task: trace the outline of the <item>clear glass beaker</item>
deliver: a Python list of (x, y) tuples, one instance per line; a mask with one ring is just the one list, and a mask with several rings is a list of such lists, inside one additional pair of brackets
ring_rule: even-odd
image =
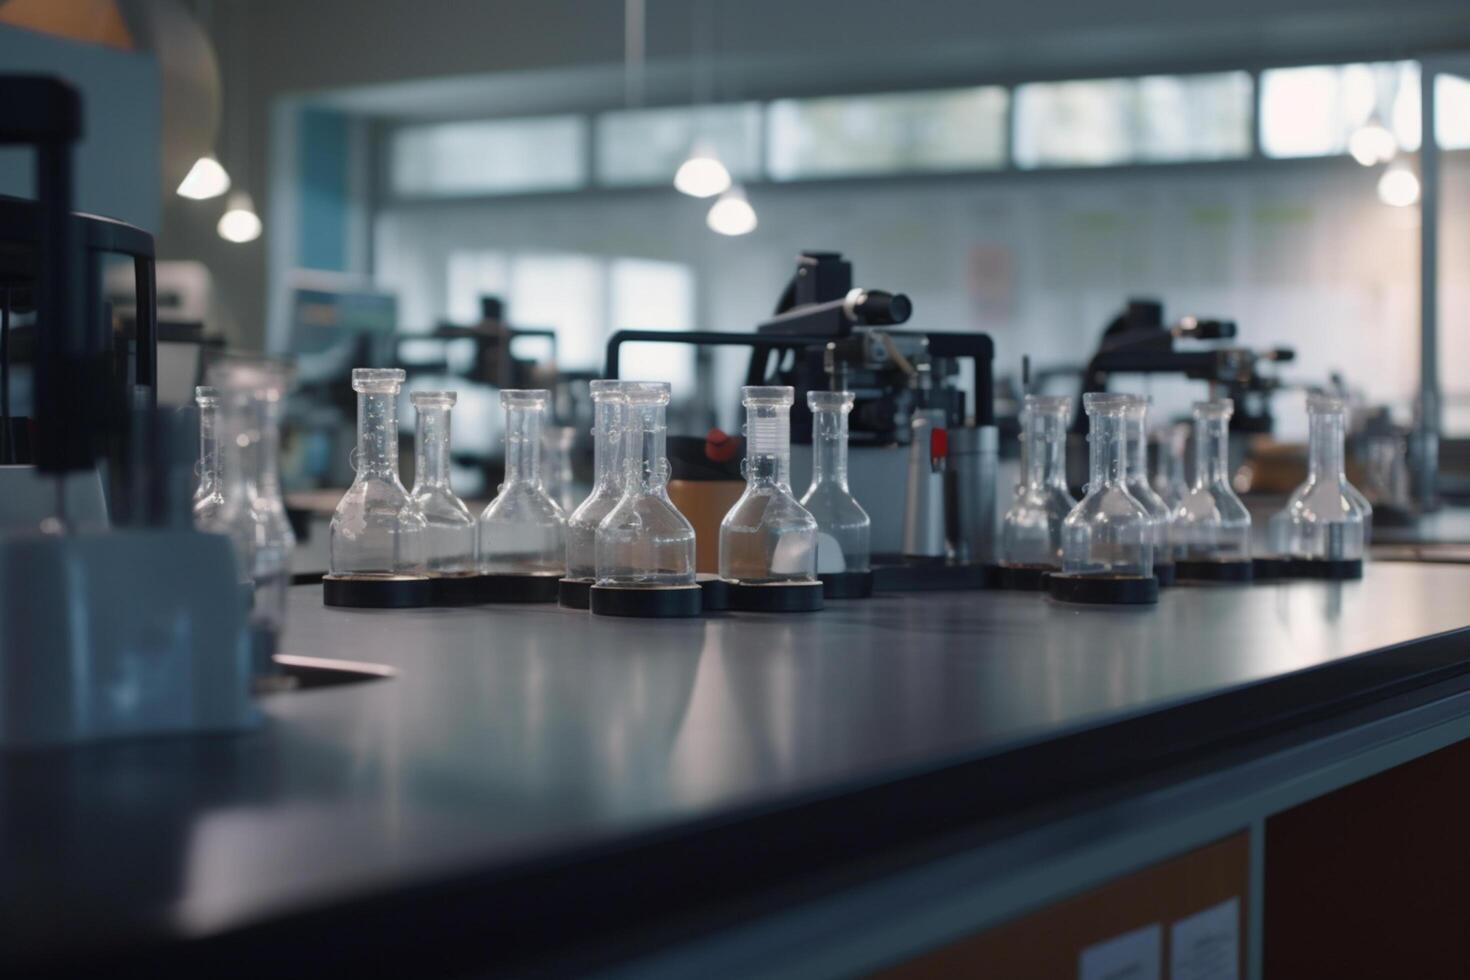
[(1021, 414), (1021, 478), (1013, 501), (1002, 520), (1002, 564), (1014, 567), (1060, 568), (1062, 560), (1062, 525), (1077, 504), (1068, 490), (1066, 480), (1066, 447), (1072, 400), (1065, 396), (1025, 395)]
[(626, 400), (621, 389), (623, 382), (615, 380), (592, 380), (590, 386), (593, 409), (594, 470), (591, 494), (568, 516), (566, 530), (566, 578), (587, 581), (596, 579), (596, 539), (598, 527), (622, 497), (625, 472), (623, 464), (624, 423)]
[(295, 538), (286, 515), (279, 478), (279, 434), (283, 402), (291, 378), (287, 365), (266, 359), (229, 358), (210, 367), (209, 380), (218, 392), (219, 476), (222, 505), (203, 529), (228, 535), (234, 544), (241, 577), (253, 585), (253, 598), (249, 618), (257, 673), (270, 673), (275, 669), (270, 657), (278, 650), (286, 618), (286, 602)]
[(867, 572), (870, 566), (871, 519), (852, 494), (848, 482), (848, 418), (856, 398), (850, 391), (808, 391), (807, 402), (812, 414), (812, 477), (810, 485), (800, 502), (818, 523), (817, 565), (820, 573)]
[(500, 396), (506, 414), (505, 423), (506, 440), (504, 480), (495, 499), (491, 501), (479, 518), (480, 570), (486, 574), (509, 575), (563, 575), (566, 565), (564, 513), (543, 488), (540, 467), (543, 424), (550, 399), (547, 389), (524, 390), (502, 389)]
[(746, 457), (741, 466), (747, 482), (744, 492), (721, 521), (719, 561), (721, 578), (735, 582), (758, 584), (791, 582), (816, 583), (817, 522), (795, 498), (790, 487), (790, 411), (794, 401), (794, 389), (788, 386), (748, 386), (741, 388), (746, 412)]
[(1296, 558), (1336, 561), (1353, 561), (1363, 559), (1368, 516), (1345, 475), (1344, 429), (1347, 407), (1341, 398), (1314, 393), (1307, 398), (1309, 425), (1309, 468), (1307, 481), (1294, 492), (1280, 515), (1282, 522), (1274, 518), (1268, 527), (1275, 537), (1284, 537), (1284, 552)]
[(371, 578), (424, 575), (425, 519), (413, 506), (399, 476), (397, 399), (406, 373), (400, 369), (357, 368), (352, 371), (352, 385), (358, 395), (357, 416), (358, 441), (352, 455), (355, 480), (335, 509), (330, 528), (330, 571), (332, 575)]
[(1155, 523), (1144, 505), (1129, 492), (1127, 484), (1126, 434), (1130, 395), (1092, 392), (1084, 395), (1083, 403), (1089, 422), (1089, 478), (1086, 494), (1062, 524), (1063, 572), (1082, 575), (1147, 578), (1153, 575), (1153, 538)]
[(196, 386), (195, 399), (199, 412), (200, 451), (196, 470), (198, 481), (192, 504), (195, 526), (202, 528), (213, 523), (224, 503), (224, 499), (219, 470), (219, 443), (218, 439), (219, 393), (217, 388), (210, 386)]
[(452, 488), (450, 474), (451, 416), (458, 395), (452, 391), (414, 391), (410, 396), (416, 415), (415, 483), (409, 494), (412, 505), (425, 522), (423, 557), (425, 570), (431, 575), (446, 576), (470, 575), (478, 571), (476, 519)]
[(1230, 485), (1228, 457), (1228, 427), (1234, 404), (1229, 398), (1198, 402), (1194, 406), (1195, 471), (1191, 488), (1174, 512), (1174, 536), (1177, 558), (1188, 561), (1243, 562), (1250, 560), (1250, 514)]
[(1125, 451), (1127, 474), (1126, 483), (1129, 491), (1148, 511), (1155, 525), (1153, 533), (1154, 559), (1155, 566), (1172, 564), (1172, 513), (1170, 507), (1149, 483), (1147, 421), (1150, 399), (1141, 395), (1129, 395), (1130, 401), (1126, 412)]
[(665, 453), (666, 439), (665, 412), (670, 399), (670, 384), (660, 382), (625, 382), (621, 389), (626, 404), (622, 458), (624, 470), (623, 491), (617, 503), (598, 526), (595, 537), (596, 577), (598, 586), (635, 587), (695, 586), (695, 533), (692, 525), (668, 498), (667, 485), (670, 469)]

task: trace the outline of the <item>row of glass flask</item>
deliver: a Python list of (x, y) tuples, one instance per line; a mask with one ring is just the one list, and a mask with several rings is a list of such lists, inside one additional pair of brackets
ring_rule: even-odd
[[(330, 570), (334, 576), (360, 578), (417, 576), (504, 575), (557, 576), (627, 586), (691, 585), (695, 583), (695, 531), (668, 497), (669, 464), (665, 455), (668, 383), (594, 380), (594, 480), (590, 495), (568, 516), (545, 489), (539, 457), (550, 397), (546, 390), (502, 390), (506, 434), (504, 479), (495, 498), (476, 519), (449, 485), (450, 419), (456, 393), (441, 391), (410, 393), (417, 416), (415, 485), (406, 491), (398, 476), (396, 405), (405, 374), (397, 369), (355, 369), (352, 384), (358, 395), (358, 443), (353, 455), (355, 480), (336, 508), (330, 528)], [(869, 563), (870, 521), (847, 488), (847, 417), (854, 399), (848, 392), (811, 392), (815, 449), (813, 484), (799, 503), (789, 487), (791, 387), (747, 387), (742, 390), (747, 419), (746, 489), (721, 524), (720, 573), (731, 582), (815, 582), (820, 554), (823, 570), (866, 571)]]
[[(1176, 431), (1160, 448), (1158, 469), (1151, 484), (1147, 461), (1147, 398), (1133, 394), (1091, 393), (1082, 396), (1088, 420), (1089, 476), (1081, 502), (1071, 498), (1065, 474), (1066, 445), (1072, 405), (1070, 397), (1026, 396), (1021, 416), (1021, 480), (1002, 526), (1002, 562), (1007, 566), (1110, 576), (1150, 576), (1172, 563), (1243, 563), (1251, 560), (1251, 516), (1231, 486), (1228, 458), (1228, 425), (1234, 408), (1230, 398), (1199, 402), (1193, 406), (1194, 474), (1187, 483), (1183, 476), (1184, 433)], [(1314, 393), (1307, 398), (1310, 430), (1308, 477), (1268, 525), (1268, 548), (1274, 556), (1309, 560), (1354, 561), (1363, 559), (1371, 525), (1371, 505), (1346, 479), (1344, 464), (1344, 401)]]

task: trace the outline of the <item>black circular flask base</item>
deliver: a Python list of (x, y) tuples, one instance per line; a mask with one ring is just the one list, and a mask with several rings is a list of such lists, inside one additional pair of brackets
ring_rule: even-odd
[(559, 595), (560, 576), (553, 574), (488, 574), (479, 577), (483, 583), (484, 602), (497, 603), (532, 603), (557, 602)]
[(1253, 580), (1253, 562), (1248, 560), (1181, 560), (1176, 562), (1176, 580), (1181, 581), (1250, 584)]
[(1173, 587), (1177, 580), (1177, 565), (1173, 562), (1156, 563), (1154, 567), (1154, 574), (1161, 588)]
[(475, 574), (465, 575), (439, 576), (431, 578), (432, 604), (439, 606), (465, 606), (485, 603), (485, 576)]
[(1321, 559), (1298, 558), (1293, 560), (1297, 577), (1308, 579), (1340, 581), (1361, 579), (1363, 574), (1363, 560)]
[(807, 582), (760, 584), (727, 582), (731, 609), (742, 611), (763, 612), (809, 612), (821, 610), (824, 606), (822, 582)]
[(994, 587), (1007, 590), (1028, 591), (1042, 591), (1046, 589), (1046, 578), (1048, 574), (1058, 570), (1053, 566), (1035, 565), (1019, 565), (996, 565)]
[(1295, 559), (1285, 556), (1266, 556), (1252, 558), (1252, 569), (1253, 581), (1260, 582), (1283, 581), (1298, 577)]
[(594, 580), (586, 579), (563, 578), (558, 581), (558, 601), (561, 607), (584, 610), (589, 608), (590, 600), (590, 591)]
[(340, 576), (328, 574), (322, 578), (324, 604), (331, 607), (348, 608), (373, 608), (384, 609), (428, 607), (434, 604), (433, 580), (420, 576)]
[(592, 585), (589, 590), (591, 612), (596, 615), (647, 618), (692, 618), (702, 614), (702, 589), (698, 584), (689, 586), (623, 587), (604, 585)]
[(702, 590), (702, 608), (705, 613), (726, 611), (730, 609), (729, 583), (713, 573), (698, 573), (696, 577), (696, 582)]
[(823, 595), (825, 599), (851, 599), (868, 598), (873, 594), (874, 578), (872, 571), (854, 571), (852, 572), (829, 573), (818, 575), (823, 587)]
[(1053, 599), (1069, 603), (1121, 605), (1144, 605), (1157, 603), (1159, 595), (1158, 579), (1154, 576), (1093, 575), (1061, 572), (1051, 572), (1046, 577), (1047, 590)]

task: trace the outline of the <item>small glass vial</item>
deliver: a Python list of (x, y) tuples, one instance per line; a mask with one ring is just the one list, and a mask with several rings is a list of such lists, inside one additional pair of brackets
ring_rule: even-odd
[[(1314, 393), (1307, 398), (1309, 426), (1309, 468), (1307, 481), (1294, 492), (1282, 513), (1284, 520), (1285, 551), (1293, 558), (1335, 564), (1348, 571), (1357, 562), (1356, 572), (1361, 575), (1361, 561), (1365, 554), (1365, 531), (1371, 510), (1366, 511), (1345, 475), (1344, 433), (1346, 406), (1341, 398)], [(1279, 526), (1274, 518), (1270, 528), (1275, 532)]]
[(823, 576), (864, 575), (870, 571), (871, 519), (851, 493), (848, 481), (848, 418), (856, 398), (851, 391), (808, 391), (807, 402), (812, 414), (812, 481), (800, 503), (815, 519), (819, 528), (817, 551), (818, 572)]
[[(720, 523), (719, 576), (731, 584), (731, 607), (794, 611), (821, 607), (822, 589), (816, 575), (818, 525), (815, 519), (794, 497), (789, 482), (790, 454), (790, 411), (794, 401), (794, 389), (788, 386), (747, 386), (742, 388), (747, 446), (742, 468), (748, 485)], [(795, 586), (802, 597), (792, 605), (796, 593), (773, 592), (769, 586)], [(737, 590), (735, 585), (765, 590), (762, 598), (747, 589)]]
[(413, 506), (399, 476), (397, 402), (406, 373), (400, 369), (357, 368), (352, 371), (352, 387), (358, 393), (357, 418), (358, 441), (352, 455), (355, 480), (335, 509), (330, 528), (330, 575), (366, 579), (424, 576), (427, 521)]
[(1089, 478), (1086, 495), (1064, 520), (1062, 529), (1063, 571), (1046, 579), (1053, 597), (1070, 601), (1108, 603), (1145, 603), (1157, 601), (1158, 583), (1153, 571), (1153, 538), (1156, 525), (1146, 508), (1129, 492), (1126, 447), (1130, 396), (1096, 392), (1084, 394), (1083, 403), (1089, 422)]
[(199, 411), (200, 455), (196, 470), (198, 481), (192, 505), (196, 527), (204, 528), (215, 520), (224, 503), (224, 499), (219, 470), (218, 420), (219, 414), (219, 390), (212, 386), (196, 386), (195, 399)]
[(1153, 551), (1155, 574), (1163, 585), (1173, 584), (1174, 566), (1172, 548), (1172, 513), (1169, 506), (1150, 484), (1147, 455), (1147, 419), (1150, 400), (1147, 396), (1129, 395), (1130, 400), (1126, 414), (1125, 451), (1127, 471), (1126, 483), (1129, 491), (1148, 511), (1155, 525), (1153, 533)]
[(1020, 416), (1021, 478), (1015, 497), (1002, 522), (1002, 564), (1010, 568), (1051, 570), (1062, 567), (1062, 523), (1077, 505), (1067, 488), (1065, 471), (1067, 435), (1072, 403), (1070, 397), (1026, 395)]
[[(566, 566), (565, 517), (559, 505), (545, 492), (540, 469), (543, 424), (551, 397), (545, 389), (524, 390), (506, 389), (499, 395), (505, 411), (506, 446), (504, 480), (497, 495), (479, 517), (478, 525), (481, 572), (490, 575), (537, 576), (563, 576)], [(549, 599), (556, 598), (554, 578)]]
[(203, 529), (228, 535), (234, 544), (242, 580), (251, 583), (253, 596), (249, 617), (256, 674), (264, 677), (276, 672), (272, 657), (277, 651), (286, 620), (286, 602), (295, 538), (285, 513), (279, 478), (279, 435), (281, 408), (290, 375), (284, 365), (266, 360), (232, 358), (213, 365), (208, 376), (218, 391), (219, 483), (223, 503)]
[[(612, 380), (595, 380), (589, 383), (593, 408), (593, 483), (590, 495), (568, 516), (566, 530), (566, 580), (588, 584), (596, 579), (596, 540), (597, 528), (622, 497), (624, 474), (623, 459), (624, 423), (626, 400), (622, 391), (623, 382)], [(566, 603), (582, 607), (582, 600)]]
[(413, 507), (425, 522), (423, 555), (425, 571), (432, 576), (467, 576), (478, 572), (476, 519), (452, 488), (450, 478), (451, 414), (458, 397), (454, 391), (415, 391), (409, 396), (416, 413), (415, 483), (409, 495)]
[(1234, 404), (1229, 398), (1194, 403), (1195, 471), (1191, 488), (1174, 512), (1174, 529), (1180, 577), (1238, 579), (1249, 574), (1251, 516), (1230, 485), (1228, 458), (1228, 428)]
[(666, 409), (670, 399), (670, 385), (660, 382), (624, 383), (625, 416), (622, 460), (624, 475), (620, 499), (598, 526), (595, 536), (596, 586), (591, 590), (590, 603), (593, 613), (652, 616), (692, 616), (701, 612), (701, 592), (695, 578), (695, 533), (692, 525), (668, 498), (667, 490), (670, 468), (666, 456)]

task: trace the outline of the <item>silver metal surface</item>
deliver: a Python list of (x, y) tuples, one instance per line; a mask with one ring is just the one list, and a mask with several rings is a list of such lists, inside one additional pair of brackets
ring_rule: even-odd
[(954, 497), (959, 538), (956, 549), (958, 560), (976, 562), (990, 562), (996, 560), (997, 517), (997, 485), (999, 465), (999, 444), (998, 429), (994, 426), (960, 427), (949, 429), (949, 464), (955, 486)]
[(944, 557), (947, 552), (945, 520), (945, 473), (943, 468), (935, 468), (931, 455), (931, 436), (946, 424), (942, 410), (916, 410), (911, 420), (911, 435), (908, 449), (903, 520), (902, 555), (919, 557)]
[[(609, 620), (551, 606), (381, 611), (326, 609), (318, 586), (293, 587), (285, 653), (381, 663), (398, 671), (394, 679), (278, 695), (263, 702), (270, 723), (259, 734), (210, 740), (161, 740), (35, 759), (2, 757), (0, 919), (29, 942), (75, 943), (71, 912), (94, 902), (89, 942), (143, 928), (196, 936), (379, 889), (395, 888), (711, 817), (733, 809), (894, 780), (1115, 722), (1468, 625), (1469, 567), (1372, 564), (1363, 582), (1169, 590), (1154, 609), (1070, 608), (1024, 593), (917, 593), (830, 605), (824, 612), (794, 617), (749, 614), (680, 621)], [(1038, 783), (1065, 775), (1038, 771)]]

